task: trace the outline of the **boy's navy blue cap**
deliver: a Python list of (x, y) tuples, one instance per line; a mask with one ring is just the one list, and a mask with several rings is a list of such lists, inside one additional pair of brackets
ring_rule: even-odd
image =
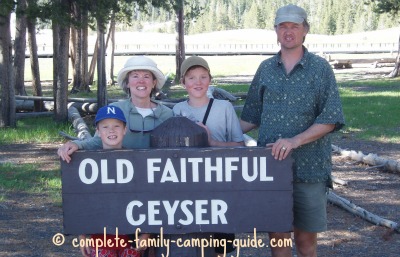
[(99, 109), (97, 112), (95, 119), (95, 125), (97, 125), (101, 120), (108, 119), (116, 119), (126, 123), (126, 120), (123, 112), (119, 107), (108, 105), (110, 106), (105, 106)]

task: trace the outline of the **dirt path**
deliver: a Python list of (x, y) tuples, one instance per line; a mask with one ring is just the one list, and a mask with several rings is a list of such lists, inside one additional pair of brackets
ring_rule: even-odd
[[(62, 208), (54, 205), (46, 194), (29, 194), (22, 192), (5, 192), (0, 189), (0, 195), (5, 194), (5, 200), (0, 203), (0, 256), (8, 257), (15, 256), (52, 256), (63, 257), (80, 256), (79, 250), (71, 245), (75, 236), (66, 236), (63, 246), (55, 246), (52, 241), (55, 234), (62, 233)], [(319, 234), (319, 256), (339, 256), (343, 257), (352, 256), (387, 257), (398, 256), (400, 249), (400, 235), (396, 233), (391, 233), (389, 229), (371, 224), (333, 205), (328, 205), (328, 212), (329, 231)], [(400, 175), (380, 171), (376, 169), (370, 169), (364, 165), (335, 155), (333, 159), (334, 167), (333, 175), (349, 182), (348, 186), (335, 187), (335, 192), (369, 211), (393, 221), (400, 222)], [(52, 145), (25, 145), (15, 145), (1, 146), (1, 153), (0, 162), (27, 163), (41, 163), (41, 170), (57, 167), (56, 146)], [(359, 142), (340, 139), (336, 144), (343, 148), (349, 148), (367, 153), (375, 151), (384, 156), (400, 160), (400, 146), (395, 144), (385, 145), (373, 142)], [(270, 256), (269, 250), (249, 248), (241, 251), (239, 256)], [(257, 235), (267, 241), (265, 234), (261, 233)], [(247, 234), (237, 235), (246, 238)], [(237, 255), (237, 251), (231, 254)]]

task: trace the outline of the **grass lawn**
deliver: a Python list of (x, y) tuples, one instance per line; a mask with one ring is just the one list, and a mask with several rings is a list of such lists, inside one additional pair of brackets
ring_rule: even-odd
[[(60, 206), (62, 202), (61, 195), (61, 185), (60, 170), (41, 170), (38, 164), (22, 164), (0, 163), (0, 191), (22, 191), (29, 193), (39, 194), (46, 193), (52, 198), (55, 205)], [(0, 203), (5, 200), (5, 196), (0, 192)]]
[[(253, 75), (261, 61), (269, 57), (268, 56), (262, 55), (245, 56), (243, 55), (237, 55), (235, 56), (206, 56), (204, 57), (208, 62), (213, 76), (240, 75)], [(157, 64), (159, 69), (165, 74), (175, 74), (176, 72), (175, 56), (150, 56)], [(39, 58), (40, 76), (41, 80), (47, 81), (52, 80), (52, 71), (53, 63), (52, 58)], [(118, 72), (123, 66), (126, 61), (130, 56), (115, 56), (114, 75), (117, 76)], [(25, 80), (29, 82), (32, 78), (31, 71), (29, 65), (29, 58), (24, 61), (26, 66), (25, 71)], [(68, 77), (72, 78), (71, 71)]]
[(400, 143), (400, 94), (399, 79), (380, 79), (378, 80), (358, 81), (344, 82), (346, 81), (339, 82), (340, 91), (346, 120), (346, 126), (343, 133), (350, 133), (354, 134), (356, 138), (386, 142), (396, 143)]

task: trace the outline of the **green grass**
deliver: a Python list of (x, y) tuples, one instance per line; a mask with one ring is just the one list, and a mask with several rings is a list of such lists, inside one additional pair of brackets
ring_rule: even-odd
[[(247, 56), (235, 55), (233, 56), (203, 56), (208, 62), (213, 76), (240, 75), (253, 75), (261, 61), (269, 57), (264, 55), (251, 55)], [(150, 56), (157, 64), (158, 67), (165, 75), (170, 74), (176, 74), (175, 56)], [(50, 81), (53, 79), (53, 75), (52, 66), (53, 68), (52, 58), (39, 58), (40, 77), (42, 81)], [(117, 76), (118, 72), (124, 65), (127, 59), (132, 56), (116, 56), (114, 60), (114, 75)], [(25, 61), (25, 80), (30, 82), (32, 76), (29, 64), (29, 60), (28, 57)], [(69, 78), (72, 78), (72, 72), (69, 72)], [(72, 71), (72, 67), (70, 65), (70, 71)], [(89, 57), (89, 62), (92, 60)]]
[[(47, 171), (40, 170), (39, 164), (22, 164), (0, 163), (0, 185), (1, 191), (11, 192), (19, 191), (37, 194), (48, 194), (57, 206), (61, 206), (61, 185), (60, 170), (45, 170)], [(0, 202), (4, 201), (7, 198), (2, 194), (0, 194)]]
[(247, 94), (248, 90), (250, 85), (236, 84), (217, 84), (219, 83), (215, 84), (217, 87), (225, 90), (231, 93), (236, 94)]
[(15, 143), (51, 143), (62, 142), (63, 138), (59, 135), (59, 131), (63, 131), (71, 135), (75, 135), (72, 125), (68, 123), (60, 124), (53, 121), (51, 117), (42, 117), (40, 118), (28, 118), (17, 120), (17, 128), (0, 128), (0, 145), (4, 144)]
[(340, 90), (346, 122), (344, 133), (351, 133), (357, 138), (367, 140), (372, 140), (384, 142), (400, 143), (400, 94), (399, 79), (383, 79), (379, 80), (343, 82), (339, 83)]

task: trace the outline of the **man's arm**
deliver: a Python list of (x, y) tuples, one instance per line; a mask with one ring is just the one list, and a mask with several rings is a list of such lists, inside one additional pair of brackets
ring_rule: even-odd
[(257, 127), (257, 125), (244, 121), (241, 119), (239, 120), (241, 128), (244, 134), (245, 133), (246, 133), (252, 130)]
[(286, 158), (291, 150), (297, 148), (302, 145), (315, 141), (329, 133), (334, 130), (335, 126), (334, 124), (314, 124), (303, 132), (291, 138), (283, 138), (279, 139), (274, 143), (266, 145), (268, 146), (272, 146), (272, 154), (276, 160), (277, 159), (282, 160)]

